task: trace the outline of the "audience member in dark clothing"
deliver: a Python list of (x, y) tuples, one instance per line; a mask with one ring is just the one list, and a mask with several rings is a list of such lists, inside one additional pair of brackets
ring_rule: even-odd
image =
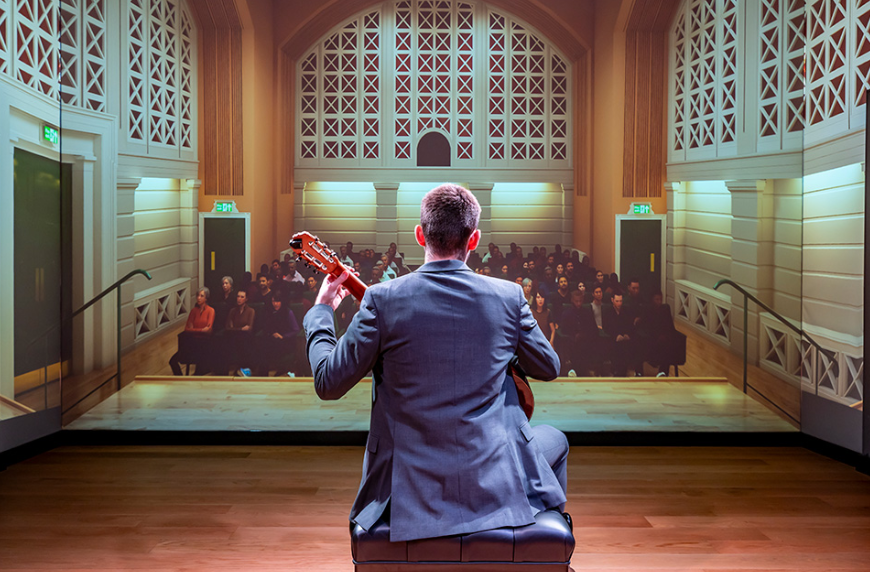
[(563, 306), (570, 304), (570, 292), (568, 286), (568, 280), (563, 275), (558, 282), (558, 289), (550, 295), (548, 302), (555, 322), (558, 324)]
[(294, 337), (299, 331), (299, 326), (295, 317), (288, 307), (283, 306), (283, 296), (275, 294), (271, 299), (270, 307), (264, 309), (258, 318), (260, 332), (257, 335), (257, 340), (256, 344), (259, 356), (258, 363), (258, 375), (264, 376), (275, 367), (282, 358), (290, 358), (293, 351)]
[(256, 294), (250, 297), (249, 301), (252, 303), (260, 303), (267, 307), (271, 303), (272, 293), (271, 286), (273, 282), (272, 278), (269, 275), (259, 274), (257, 278), (258, 290)]
[(663, 303), (663, 293), (658, 291), (653, 294), (650, 305), (645, 308), (638, 325), (638, 329), (648, 344), (645, 353), (646, 359), (652, 366), (657, 366), (660, 375), (667, 375), (670, 366), (679, 363), (676, 354), (677, 350), (676, 345), (679, 341), (680, 336), (674, 326), (672, 314), (669, 305)]
[(555, 331), (555, 324), (552, 318), (552, 312), (547, 306), (545, 297), (539, 292), (535, 292), (533, 299), (532, 309), (532, 313), (536, 320), (538, 325), (546, 336), (552, 347), (554, 343)]
[(179, 336), (179, 350), (169, 359), (169, 364), (174, 375), (178, 376), (182, 375), (180, 364), (181, 359), (188, 360), (198, 358), (196, 365), (195, 374), (203, 374), (201, 359), (203, 355), (204, 345), (197, 342), (197, 338), (210, 337), (213, 330), (215, 315), (214, 309), (207, 304), (210, 292), (208, 288), (203, 287), (197, 293), (196, 304), (189, 314), (184, 331)]
[(236, 297), (233, 288), (233, 279), (229, 276), (223, 276), (221, 283), (221, 291), (217, 298), (212, 304), (215, 312), (215, 316), (213, 330), (216, 332), (222, 331), (225, 327), (226, 322), (229, 312), (236, 304)]
[(635, 340), (636, 334), (633, 319), (623, 307), (623, 295), (618, 293), (613, 295), (612, 306), (604, 314), (604, 328), (611, 339), (613, 346), (612, 364), (614, 377), (625, 377), (630, 366), (638, 377), (642, 374), (642, 359)]
[(624, 297), (624, 305), (625, 309), (633, 318), (634, 324), (637, 325), (644, 311), (645, 304), (640, 293), (640, 284), (638, 279), (634, 278), (629, 280), (627, 292), (627, 296)]
[(235, 363), (243, 367), (249, 367), (251, 361), (250, 356), (250, 342), (253, 331), (255, 310), (247, 305), (247, 294), (243, 291), (237, 291), (237, 305), (229, 313), (226, 324), (224, 335), (224, 345), (222, 354), (223, 364), (220, 369), (226, 371), (230, 363)]
[(302, 294), (303, 298), (307, 300), (313, 305), (316, 298), (317, 293), (319, 289), (320, 285), (315, 277), (312, 276), (307, 279), (306, 284), (307, 287), (304, 293)]
[(571, 294), (571, 304), (564, 308), (557, 322), (561, 347), (556, 348), (562, 358), (563, 370), (573, 369), (577, 375), (586, 376), (591, 368), (595, 354), (595, 342), (598, 337), (598, 330), (591, 309), (583, 305), (584, 295), (580, 290), (573, 290)]

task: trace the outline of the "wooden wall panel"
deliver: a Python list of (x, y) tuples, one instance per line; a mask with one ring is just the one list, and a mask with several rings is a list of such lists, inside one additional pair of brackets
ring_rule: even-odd
[(200, 157), (203, 164), (203, 189), (206, 195), (243, 195), (242, 70), (242, 40), (241, 23), (233, 0), (191, 0), (191, 6), (196, 15), (202, 40), (201, 64), (203, 68), (203, 83), (200, 87), (203, 94), (203, 152)]
[(668, 38), (667, 31), (679, 0), (651, 0), (635, 3), (630, 14), (626, 31), (624, 150), (623, 165), (623, 197), (661, 197), (666, 174), (666, 154), (665, 150), (666, 128)]

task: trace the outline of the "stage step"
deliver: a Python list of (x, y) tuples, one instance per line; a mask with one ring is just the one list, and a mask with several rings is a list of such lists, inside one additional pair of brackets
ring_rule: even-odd
[[(296, 382), (313, 383), (313, 377), (293, 377), (285, 376), (263, 377), (225, 376), (176, 376), (140, 375), (135, 377), (135, 381), (160, 382), (284, 382)], [(729, 383), (725, 377), (578, 377), (559, 377), (552, 381), (561, 383), (584, 382), (619, 383), (652, 382)], [(366, 377), (360, 382), (370, 382), (371, 378)], [(532, 379), (532, 383), (547, 383)]]

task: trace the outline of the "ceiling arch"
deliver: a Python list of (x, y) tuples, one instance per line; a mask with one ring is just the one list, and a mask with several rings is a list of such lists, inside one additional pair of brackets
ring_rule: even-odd
[[(577, 60), (593, 46), (594, 4), (593, 0), (487, 0), (487, 4), (512, 14), (544, 33), (548, 39), (572, 61)], [(275, 2), (274, 7), (274, 32), (277, 47), (293, 60), (297, 59), (320, 38), (336, 25), (361, 11), (384, 2), (384, 0), (327, 0), (319, 3), (303, 2)]]

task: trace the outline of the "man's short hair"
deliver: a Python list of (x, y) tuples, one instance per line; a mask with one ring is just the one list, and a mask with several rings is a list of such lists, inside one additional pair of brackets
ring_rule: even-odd
[(583, 292), (579, 290), (573, 290), (570, 295), (572, 302), (576, 299), (582, 299), (584, 296)]
[(435, 255), (445, 257), (465, 253), (468, 240), (478, 225), (481, 211), (480, 205), (472, 193), (459, 185), (451, 184), (443, 184), (428, 192), (423, 198), (421, 206), (421, 225), (427, 246)]

